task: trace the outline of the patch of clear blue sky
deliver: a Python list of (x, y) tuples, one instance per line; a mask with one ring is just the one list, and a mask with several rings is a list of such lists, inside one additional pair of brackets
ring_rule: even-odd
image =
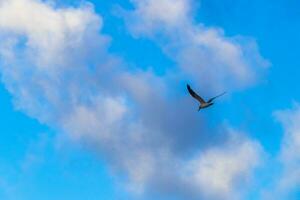
[[(229, 36), (240, 35), (249, 36), (256, 39), (262, 55), (269, 60), (272, 64), (268, 72), (259, 83), (252, 87), (243, 91), (232, 93), (229, 99), (218, 103), (216, 107), (207, 111), (215, 115), (215, 122), (225, 120), (238, 129), (247, 131), (252, 137), (257, 138), (268, 152), (274, 154), (279, 150), (280, 140), (282, 136), (282, 129), (272, 116), (274, 110), (290, 107), (294, 101), (300, 101), (299, 83), (300, 77), (300, 67), (299, 53), (300, 39), (299, 35), (300, 31), (300, 2), (296, 0), (264, 0), (241, 0), (237, 1), (231, 0), (202, 0), (200, 7), (197, 12), (197, 20), (209, 26), (221, 26)], [(104, 164), (92, 155), (80, 149), (75, 148), (69, 151), (65, 157), (58, 153), (54, 144), (54, 133), (48, 128), (14, 109), (10, 95), (1, 84), (0, 92), (0, 199), (37, 200), (48, 200), (115, 199), (128, 199), (124, 192), (118, 191)], [(115, 5), (120, 4), (124, 7), (131, 8), (127, 0), (93, 0), (96, 11), (104, 17), (104, 32), (112, 37), (112, 42), (110, 51), (124, 58), (127, 62), (145, 69), (151, 66), (159, 74), (163, 74), (165, 69), (175, 64), (165, 57), (157, 45), (146, 39), (133, 39), (129, 34), (120, 18), (112, 14)], [(22, 164), (31, 148), (32, 144), (39, 143), (41, 133), (49, 135), (46, 140), (46, 144), (42, 146), (40, 151), (33, 151), (39, 159), (31, 164), (27, 170), (22, 169)], [(71, 0), (61, 1), (63, 5), (76, 4), (80, 1)], [(185, 92), (184, 87), (180, 87), (181, 92)]]

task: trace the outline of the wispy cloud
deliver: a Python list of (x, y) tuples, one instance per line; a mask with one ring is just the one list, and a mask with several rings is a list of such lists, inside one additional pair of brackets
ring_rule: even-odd
[(202, 23), (198, 23), (194, 18), (195, 7), (196, 2), (192, 0), (162, 0), (158, 5), (156, 0), (132, 0), (135, 9), (131, 11), (124, 11), (124, 15), (128, 26), (132, 34), (136, 37), (146, 37), (157, 42), (168, 56), (176, 62), (185, 75), (187, 74), (200, 87), (204, 89), (210, 88), (216, 90), (220, 90), (237, 88), (239, 89), (253, 84), (258, 81), (261, 76), (269, 65), (268, 61), (261, 57), (255, 40), (248, 37), (237, 36), (233, 37), (227, 37), (221, 27), (207, 27)]
[(298, 104), (295, 104), (292, 109), (280, 110), (275, 112), (274, 115), (281, 124), (283, 128), (283, 138), (281, 142), (281, 147), (277, 158), (278, 160), (278, 166), (280, 166), (280, 170), (276, 176), (276, 180), (273, 180), (273, 184), (272, 192), (269, 191), (265, 193), (266, 199), (275, 199), (292, 198), (288, 195), (292, 195), (296, 192), (300, 192), (299, 191), (300, 180), (299, 182), (300, 175), (299, 164), (300, 158), (299, 154), (300, 140), (300, 128), (299, 124), (300, 116), (300, 109)]
[[(103, 19), (95, 13), (91, 4), (83, 3), (80, 7), (58, 8), (52, 3), (36, 0), (5, 0), (0, 3), (0, 37), (3, 41), (0, 46), (2, 80), (13, 96), (16, 107), (60, 132), (68, 134), (71, 139), (84, 143), (104, 155), (110, 166), (127, 178), (131, 189), (138, 193), (150, 191), (174, 194), (189, 199), (203, 197), (219, 199), (233, 199), (240, 195), (237, 189), (238, 183), (242, 182), (246, 184), (254, 169), (258, 166), (262, 149), (256, 141), (241, 135), (245, 134), (232, 131), (227, 125), (208, 130), (204, 119), (186, 109), (186, 103), (191, 99), (177, 95), (172, 86), (181, 80), (182, 74), (188, 74), (200, 85), (218, 88), (235, 87), (242, 88), (255, 80), (257, 71), (263, 69), (265, 62), (258, 53), (255, 43), (245, 45), (234, 38), (227, 38), (221, 30), (194, 23), (190, 11), (193, 4), (189, 1), (174, 1), (163, 0), (158, 8), (153, 1), (132, 1), (137, 9), (129, 14), (128, 25), (134, 34), (145, 34), (158, 41), (167, 54), (176, 60), (180, 67), (175, 80), (167, 76), (156, 76), (154, 72), (135, 69), (128, 70), (128, 66), (122, 59), (108, 53), (110, 38), (101, 33)], [(166, 15), (166, 7), (170, 8), (170, 15)], [(139, 20), (132, 21), (134, 16)], [(215, 143), (221, 145), (216, 148)]]

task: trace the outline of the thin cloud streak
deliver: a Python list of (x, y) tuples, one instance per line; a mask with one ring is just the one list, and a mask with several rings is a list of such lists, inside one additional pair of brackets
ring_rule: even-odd
[(299, 130), (300, 130), (299, 122), (300, 118), (300, 108), (298, 103), (294, 103), (294, 107), (290, 109), (280, 110), (274, 112), (274, 116), (281, 125), (283, 129), (283, 137), (281, 141), (281, 147), (276, 159), (278, 165), (280, 169), (272, 182), (273, 182), (271, 189), (266, 189), (263, 194), (264, 199), (282, 199), (293, 198), (291, 195), (299, 191), (299, 187), (300, 183), (299, 179), (300, 177), (299, 162), (300, 158), (299, 154), (300, 138)]

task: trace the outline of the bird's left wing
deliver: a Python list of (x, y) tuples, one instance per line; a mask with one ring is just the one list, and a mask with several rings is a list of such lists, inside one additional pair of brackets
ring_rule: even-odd
[(224, 95), (226, 92), (222, 92), (224, 93), (218, 95), (214, 97), (209, 99), (207, 102), (208, 103), (210, 103), (215, 99), (219, 97)]
[(189, 85), (187, 83), (187, 87), (189, 94), (190, 92), (190, 95), (196, 99), (202, 104), (206, 103), (204, 99), (200, 97), (197, 93), (193, 91)]

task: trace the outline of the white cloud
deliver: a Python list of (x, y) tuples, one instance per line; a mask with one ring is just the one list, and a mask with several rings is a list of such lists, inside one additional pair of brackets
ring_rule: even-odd
[(135, 8), (133, 11), (126, 12), (126, 21), (129, 28), (134, 36), (139, 37), (145, 36), (157, 42), (168, 56), (176, 62), (183, 72), (181, 73), (186, 74), (203, 89), (207, 88), (211, 88), (215, 90), (241, 88), (251, 85), (256, 82), (269, 64), (259, 53), (258, 48), (254, 40), (240, 36), (236, 37), (226, 37), (222, 28), (207, 27), (202, 24), (196, 23), (193, 18), (193, 8), (196, 2), (187, 0), (163, 0), (158, 3), (152, 0), (141, 0), (132, 2)]
[(284, 128), (284, 136), (282, 144), (281, 158), (283, 162), (293, 162), (296, 160), (300, 160), (300, 126), (299, 122), (300, 120), (300, 109), (298, 105), (296, 105), (294, 109), (288, 110), (284, 110), (275, 112), (275, 115), (277, 119), (281, 122)]
[[(45, 68), (50, 64), (53, 71), (54, 66), (64, 65), (67, 62), (72, 62), (72, 58), (66, 58), (66, 52), (83, 45), (81, 44), (86, 38), (87, 34), (96, 34), (96, 31), (102, 26), (102, 19), (94, 14), (90, 5), (86, 4), (79, 9), (59, 9), (53, 10), (50, 4), (43, 3), (40, 1), (16, 0), (1, 0), (0, 24), (0, 28), (11, 34), (15, 34), (21, 36), (26, 36), (26, 45), (32, 52), (27, 52), (28, 56), (38, 54), (38, 57), (32, 58), (37, 66)], [(97, 34), (93, 36), (98, 38)], [(83, 49), (80, 53), (84, 53)]]
[[(246, 186), (250, 179), (254, 171), (261, 163), (263, 153), (262, 148), (259, 143), (242, 137), (240, 133), (234, 132), (236, 133), (231, 133), (230, 139), (223, 145), (219, 147), (214, 147), (207, 150), (200, 154), (199, 158), (192, 160), (188, 166), (189, 170), (192, 172), (189, 178), (193, 180), (204, 195), (206, 199), (240, 199), (242, 194), (245, 190)], [(242, 184), (244, 188), (240, 187)]]
[(90, 140), (94, 139), (100, 141), (112, 137), (112, 135), (119, 126), (124, 119), (127, 111), (127, 108), (124, 101), (122, 99), (114, 98), (96, 98), (94, 102), (91, 103), (91, 105), (79, 105), (74, 108), (64, 119), (62, 125), (63, 129), (70, 133), (70, 137), (75, 140), (80, 140), (86, 138)]
[(263, 189), (261, 195), (262, 195), (261, 199), (268, 200), (293, 199), (297, 199), (295, 195), (299, 193), (300, 179), (300, 153), (299, 149), (300, 145), (300, 127), (299, 123), (300, 119), (300, 109), (299, 104), (295, 103), (292, 109), (279, 110), (273, 113), (276, 120), (280, 122), (283, 128), (283, 132), (282, 136), (280, 149), (277, 155), (275, 155), (273, 159), (266, 167), (266, 173), (271, 173), (269, 180), (269, 185)]
[(277, 189), (280, 195), (287, 195), (295, 191), (299, 191), (300, 181), (300, 169), (299, 171), (300, 163), (300, 123), (299, 125), (300, 117), (300, 109), (298, 104), (292, 109), (283, 110), (275, 112), (275, 116), (281, 123), (283, 127), (284, 132), (279, 156), (279, 160), (283, 168), (279, 178), (277, 182)]
[[(191, 10), (190, 5), (190, 0), (163, 0), (158, 3), (154, 0), (141, 1), (137, 0), (131, 0), (136, 5), (137, 9), (134, 11), (134, 15), (140, 17), (132, 22), (137, 26), (133, 27), (139, 32), (148, 33), (155, 29), (164, 27), (168, 29), (168, 28), (172, 27), (172, 28), (182, 24), (187, 23), (187, 13)], [(139, 24), (143, 22), (143, 25)]]
[[(108, 41), (107, 37), (98, 34), (98, 30), (102, 27), (102, 19), (94, 13), (91, 5), (85, 4), (79, 8), (73, 8), (55, 9), (52, 5), (36, 0), (6, 0), (1, 2), (0, 7), (0, 36), (2, 40), (0, 47), (2, 66), (2, 78), (10, 92), (13, 93), (18, 107), (26, 111), (33, 116), (38, 118), (43, 122), (52, 120), (57, 121), (66, 110), (84, 99), (80, 93), (87, 92), (91, 93), (98, 88), (90, 87), (90, 81), (96, 81), (96, 77), (102, 72), (91, 70), (100, 63), (95, 58), (100, 57), (103, 70), (110, 67), (113, 60), (109, 58), (108, 54), (103, 53), (106, 49)], [(60, 111), (54, 115), (49, 110)], [(87, 67), (91, 68), (90, 72)]]

